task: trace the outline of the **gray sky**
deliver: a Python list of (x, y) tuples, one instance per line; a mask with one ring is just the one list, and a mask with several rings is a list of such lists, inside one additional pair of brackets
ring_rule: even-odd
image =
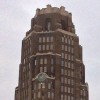
[(86, 80), (89, 84), (89, 94), (90, 100), (100, 100), (100, 92), (99, 94), (100, 88), (100, 60), (100, 53), (99, 55), (100, 49), (100, 4), (100, 0), (0, 0), (0, 100), (14, 100), (14, 92), (15, 88), (17, 85), (18, 81), (19, 67), (21, 55), (21, 42), (25, 35), (25, 32), (29, 30), (30, 28), (31, 18), (34, 17), (36, 8), (45, 8), (47, 4), (51, 4), (53, 6), (58, 6), (56, 7), (65, 6), (67, 11), (72, 12), (73, 17), (73, 21), (76, 28), (76, 33), (79, 37), (80, 41), (80, 43), (83, 47), (83, 58), (86, 70)]

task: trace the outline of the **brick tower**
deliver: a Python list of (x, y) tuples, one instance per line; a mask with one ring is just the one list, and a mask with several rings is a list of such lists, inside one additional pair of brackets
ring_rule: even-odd
[(34, 18), (32, 18), (31, 23), (31, 29), (27, 32), (25, 37), (22, 41), (21, 62), (19, 68), (19, 80), (18, 85), (15, 90), (15, 100), (89, 100), (88, 97), (88, 85), (85, 81), (85, 67), (83, 63), (82, 56), (82, 47), (79, 43), (79, 38), (75, 33), (75, 28), (72, 21), (72, 14), (67, 11), (66, 12), (63, 6), (59, 8), (55, 7), (51, 7), (51, 5), (47, 5), (47, 8), (39, 9), (36, 10), (36, 14)]

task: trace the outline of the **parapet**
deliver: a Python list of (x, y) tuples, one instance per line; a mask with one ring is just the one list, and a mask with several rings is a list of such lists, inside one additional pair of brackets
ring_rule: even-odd
[(72, 15), (67, 11), (66, 11), (64, 6), (59, 7), (61, 8), (53, 7), (51, 5), (47, 5), (47, 8), (43, 8), (41, 9), (37, 8), (36, 11), (36, 15), (35, 16), (42, 14), (53, 13), (58, 13), (62, 15), (66, 16), (70, 15), (68, 16)]

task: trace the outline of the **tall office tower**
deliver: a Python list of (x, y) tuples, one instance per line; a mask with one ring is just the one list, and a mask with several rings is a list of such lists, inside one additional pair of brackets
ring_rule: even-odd
[(47, 8), (39, 9), (36, 10), (36, 14), (34, 18), (32, 18), (31, 23), (31, 28), (27, 33), (26, 31), (26, 36), (22, 41), (21, 62), (20, 66), (19, 67), (19, 80), (18, 87), (16, 87), (15, 92), (15, 100), (88, 100), (88, 85), (85, 81), (85, 67), (83, 63), (82, 56), (82, 47), (79, 43), (79, 38), (75, 33), (75, 28), (72, 21), (72, 14), (67, 11), (66, 12), (63, 6), (59, 8), (55, 7), (51, 7), (51, 5), (47, 5)]

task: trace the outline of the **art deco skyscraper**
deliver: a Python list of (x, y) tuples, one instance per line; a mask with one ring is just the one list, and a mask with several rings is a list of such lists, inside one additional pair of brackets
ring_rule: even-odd
[(15, 90), (15, 100), (88, 100), (88, 85), (85, 81), (85, 67), (83, 63), (82, 56), (82, 47), (79, 43), (79, 38), (76, 34), (75, 32), (75, 28), (72, 21), (72, 14), (67, 11), (66, 12), (63, 6), (59, 8), (55, 7), (51, 7), (51, 5), (47, 5), (47, 8), (39, 9), (36, 10), (36, 14), (34, 18), (32, 18), (31, 23), (31, 29), (26, 33), (26, 37), (22, 40), (21, 65), (20, 63), (19, 70), (19, 80), (18, 85)]

